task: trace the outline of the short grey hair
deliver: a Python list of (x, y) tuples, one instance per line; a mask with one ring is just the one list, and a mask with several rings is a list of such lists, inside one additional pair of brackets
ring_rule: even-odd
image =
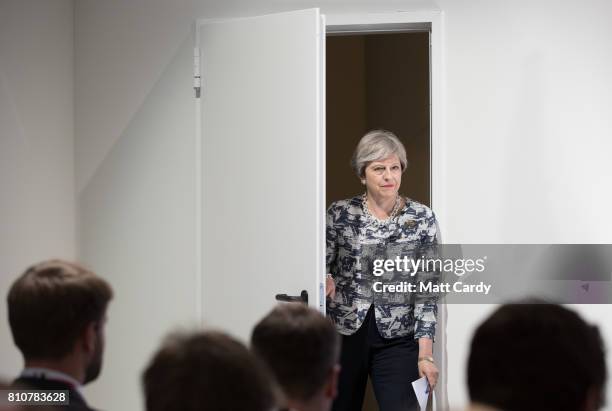
[(359, 178), (363, 178), (365, 174), (365, 169), (370, 162), (381, 160), (394, 154), (398, 156), (403, 173), (408, 165), (406, 157), (405, 147), (394, 133), (384, 130), (372, 130), (365, 134), (359, 142), (352, 156), (351, 165), (354, 171)]

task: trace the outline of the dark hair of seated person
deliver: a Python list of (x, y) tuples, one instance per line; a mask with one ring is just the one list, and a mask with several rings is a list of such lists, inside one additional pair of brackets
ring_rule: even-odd
[(242, 410), (257, 411), (270, 411), (274, 406), (275, 400), (269, 375), (259, 360), (240, 342), (224, 333), (208, 331), (191, 334), (176, 334), (169, 336), (154, 356), (143, 374), (143, 381), (146, 411), (238, 411)]
[(251, 346), (253, 351), (262, 358), (273, 374), (285, 396), (291, 399), (301, 402), (308, 402), (321, 390), (328, 381), (339, 361), (340, 343), (340, 337), (331, 321), (317, 311), (302, 304), (291, 303), (278, 305), (255, 326), (251, 338)]
[(585, 322), (576, 312), (559, 305), (537, 300), (526, 300), (520, 303), (504, 305), (498, 309), (477, 328), (471, 343), (467, 372), (468, 387), (471, 401), (507, 411), (532, 411), (552, 410), (559, 411), (578, 411), (597, 410), (603, 405), (606, 374), (604, 346), (598, 328)]
[(14, 341), (26, 360), (31, 359), (59, 359), (71, 352), (77, 340), (89, 323), (102, 323), (109, 302), (113, 296), (112, 288), (105, 280), (79, 264), (61, 260), (48, 260), (30, 267), (13, 283), (7, 296), (8, 318)]

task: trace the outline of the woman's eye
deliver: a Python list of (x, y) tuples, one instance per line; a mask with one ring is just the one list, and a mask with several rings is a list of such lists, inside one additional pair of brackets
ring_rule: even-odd
[(394, 166), (393, 165), (392, 170), (396, 171), (400, 169), (400, 167), (398, 166)]

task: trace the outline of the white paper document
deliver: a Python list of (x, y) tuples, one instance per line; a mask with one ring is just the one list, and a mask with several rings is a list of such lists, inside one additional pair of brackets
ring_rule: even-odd
[[(426, 411), (427, 404), (429, 396), (430, 390), (428, 382), (426, 376), (412, 382), (412, 386), (415, 392), (421, 411)], [(436, 411), (435, 393), (432, 393), (432, 409)]]

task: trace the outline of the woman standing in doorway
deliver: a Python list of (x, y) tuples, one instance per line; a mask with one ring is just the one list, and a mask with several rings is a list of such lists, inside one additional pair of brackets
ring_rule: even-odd
[(436, 244), (438, 232), (437, 223), (433, 212), (426, 206), (399, 194), (402, 174), (407, 166), (405, 147), (393, 133), (382, 130), (374, 130), (363, 136), (353, 155), (351, 166), (365, 187), (365, 193), (346, 200), (334, 202), (327, 211), (327, 292), (328, 297), (327, 312), (342, 337), (341, 370), (337, 396), (333, 407), (334, 411), (361, 411), (368, 375), (370, 375), (380, 411), (419, 410), (411, 382), (425, 375), (431, 387), (435, 387), (438, 377), (438, 370), (434, 362), (432, 350), (437, 310), (435, 299), (417, 303), (375, 303), (371, 289), (365, 290), (360, 286), (362, 277), (360, 257), (365, 244), (387, 244), (412, 242), (416, 246)]

